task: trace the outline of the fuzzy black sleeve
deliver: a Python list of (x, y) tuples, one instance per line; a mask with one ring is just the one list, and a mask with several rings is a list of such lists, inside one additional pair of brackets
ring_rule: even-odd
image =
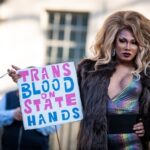
[(144, 137), (146, 141), (150, 141), (150, 88), (146, 88), (145, 91), (146, 94), (145, 99), (146, 100), (144, 106), (144, 108), (143, 108), (146, 113), (144, 113), (143, 117), (143, 121), (145, 132), (145, 133)]
[(77, 67), (77, 75), (79, 87), (81, 99), (83, 108), (84, 108), (83, 95), (82, 93), (83, 89), (83, 85), (88, 75), (88, 72), (92, 70), (94, 70), (95, 61), (88, 59), (85, 59), (81, 60)]
[(144, 126), (145, 132), (144, 138), (146, 141), (150, 141), (150, 79), (148, 78), (146, 79), (144, 79), (142, 80), (143, 84), (143, 90), (142, 95), (140, 99), (141, 104), (140, 107), (141, 105), (140, 109), (141, 107), (140, 111), (141, 109), (142, 118)]
[(145, 133), (144, 137), (146, 141), (150, 141), (150, 113), (143, 118), (144, 122), (143, 120), (144, 125)]

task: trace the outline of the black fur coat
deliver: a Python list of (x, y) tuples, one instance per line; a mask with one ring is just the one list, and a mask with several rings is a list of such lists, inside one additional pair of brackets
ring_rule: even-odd
[[(108, 149), (107, 144), (107, 123), (106, 110), (107, 100), (109, 99), (108, 92), (108, 86), (110, 81), (110, 77), (111, 77), (115, 70), (115, 65), (117, 65), (113, 62), (109, 64), (105, 65), (103, 65), (99, 68), (95, 69), (94, 67), (95, 63), (96, 62), (88, 59), (85, 59), (79, 64), (77, 72), (80, 90), (82, 103), (83, 107), (83, 113), (84, 117), (82, 121), (81, 120), (80, 128), (78, 136), (77, 150), (106, 150)], [(143, 87), (142, 96), (141, 94), (140, 103), (140, 113), (142, 117), (144, 123), (145, 131), (145, 136), (143, 141), (149, 140), (150, 136), (150, 78), (146, 77), (143, 72), (141, 75), (141, 79)]]

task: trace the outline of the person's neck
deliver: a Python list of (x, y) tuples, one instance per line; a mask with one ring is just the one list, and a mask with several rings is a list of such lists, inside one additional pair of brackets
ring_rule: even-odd
[(135, 68), (132, 62), (123, 62), (119, 61), (116, 67), (117, 67), (117, 69), (121, 70), (125, 70), (134, 71), (135, 69)]

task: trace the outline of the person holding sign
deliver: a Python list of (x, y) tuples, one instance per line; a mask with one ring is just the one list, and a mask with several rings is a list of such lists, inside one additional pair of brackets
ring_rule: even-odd
[[(36, 129), (38, 132), (40, 128), (55, 125), (60, 126), (60, 124), (81, 120), (83, 118), (82, 111), (79, 89), (77, 81), (77, 77), (75, 67), (73, 62), (64, 62), (66, 63), (54, 64), (42, 67), (37, 67), (24, 69), (20, 69), (14, 66), (13, 67), (17, 72), (13, 70), (8, 70), (9, 74), (18, 85), (19, 93), (19, 97), (22, 115), (24, 129), (27, 130)], [(10, 100), (12, 102), (14, 101)]]
[(33, 68), (27, 69), (19, 69), (17, 73), (12, 71), (9, 71), (10, 76), (12, 76), (14, 81), (18, 84), (20, 100), (22, 111), (23, 117), (23, 121), (25, 129), (34, 129), (51, 125), (57, 125), (80, 120), (83, 118), (82, 111), (80, 96), (75, 67), (73, 62), (67, 62), (65, 63), (55, 64), (42, 67)]
[[(119, 11), (109, 16), (104, 23), (101, 30), (97, 34), (95, 44), (93, 45), (94, 57), (85, 59), (80, 62), (77, 69), (78, 81), (83, 109), (83, 119), (81, 122), (78, 137), (77, 150), (123, 150), (127, 149), (148, 150), (148, 142), (150, 139), (150, 68), (150, 21), (140, 13), (132, 11)], [(18, 80), (19, 75), (16, 73), (17, 67), (13, 66), (13, 69), (7, 71), (14, 81)]]
[[(30, 130), (24, 130), (22, 120), (22, 115), (20, 107), (19, 96), (18, 90), (14, 90), (7, 93), (4, 96), (0, 102), (0, 127), (4, 127), (2, 137), (2, 150), (48, 150), (49, 136), (49, 134), (51, 134), (55, 132), (56, 130), (54, 126), (44, 127), (46, 128), (41, 128)], [(59, 128), (59, 126), (56, 127)]]

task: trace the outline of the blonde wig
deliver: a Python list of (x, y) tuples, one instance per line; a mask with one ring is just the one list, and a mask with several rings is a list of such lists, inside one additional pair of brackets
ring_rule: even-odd
[[(150, 20), (146, 18), (146, 17), (139, 13), (134, 11), (119, 11), (109, 16), (104, 23), (101, 29), (97, 33), (94, 45), (93, 44), (92, 49), (94, 52), (94, 58), (91, 58), (97, 61), (96, 66), (94, 67), (104, 64), (106, 64), (112, 61), (112, 52), (117, 34), (123, 29), (130, 29), (138, 44), (139, 49), (136, 57), (134, 62), (136, 67), (135, 74), (138, 74), (143, 71), (147, 69), (145, 68), (150, 66), (149, 60), (150, 62)], [(145, 73), (146, 75), (146, 70)]]

